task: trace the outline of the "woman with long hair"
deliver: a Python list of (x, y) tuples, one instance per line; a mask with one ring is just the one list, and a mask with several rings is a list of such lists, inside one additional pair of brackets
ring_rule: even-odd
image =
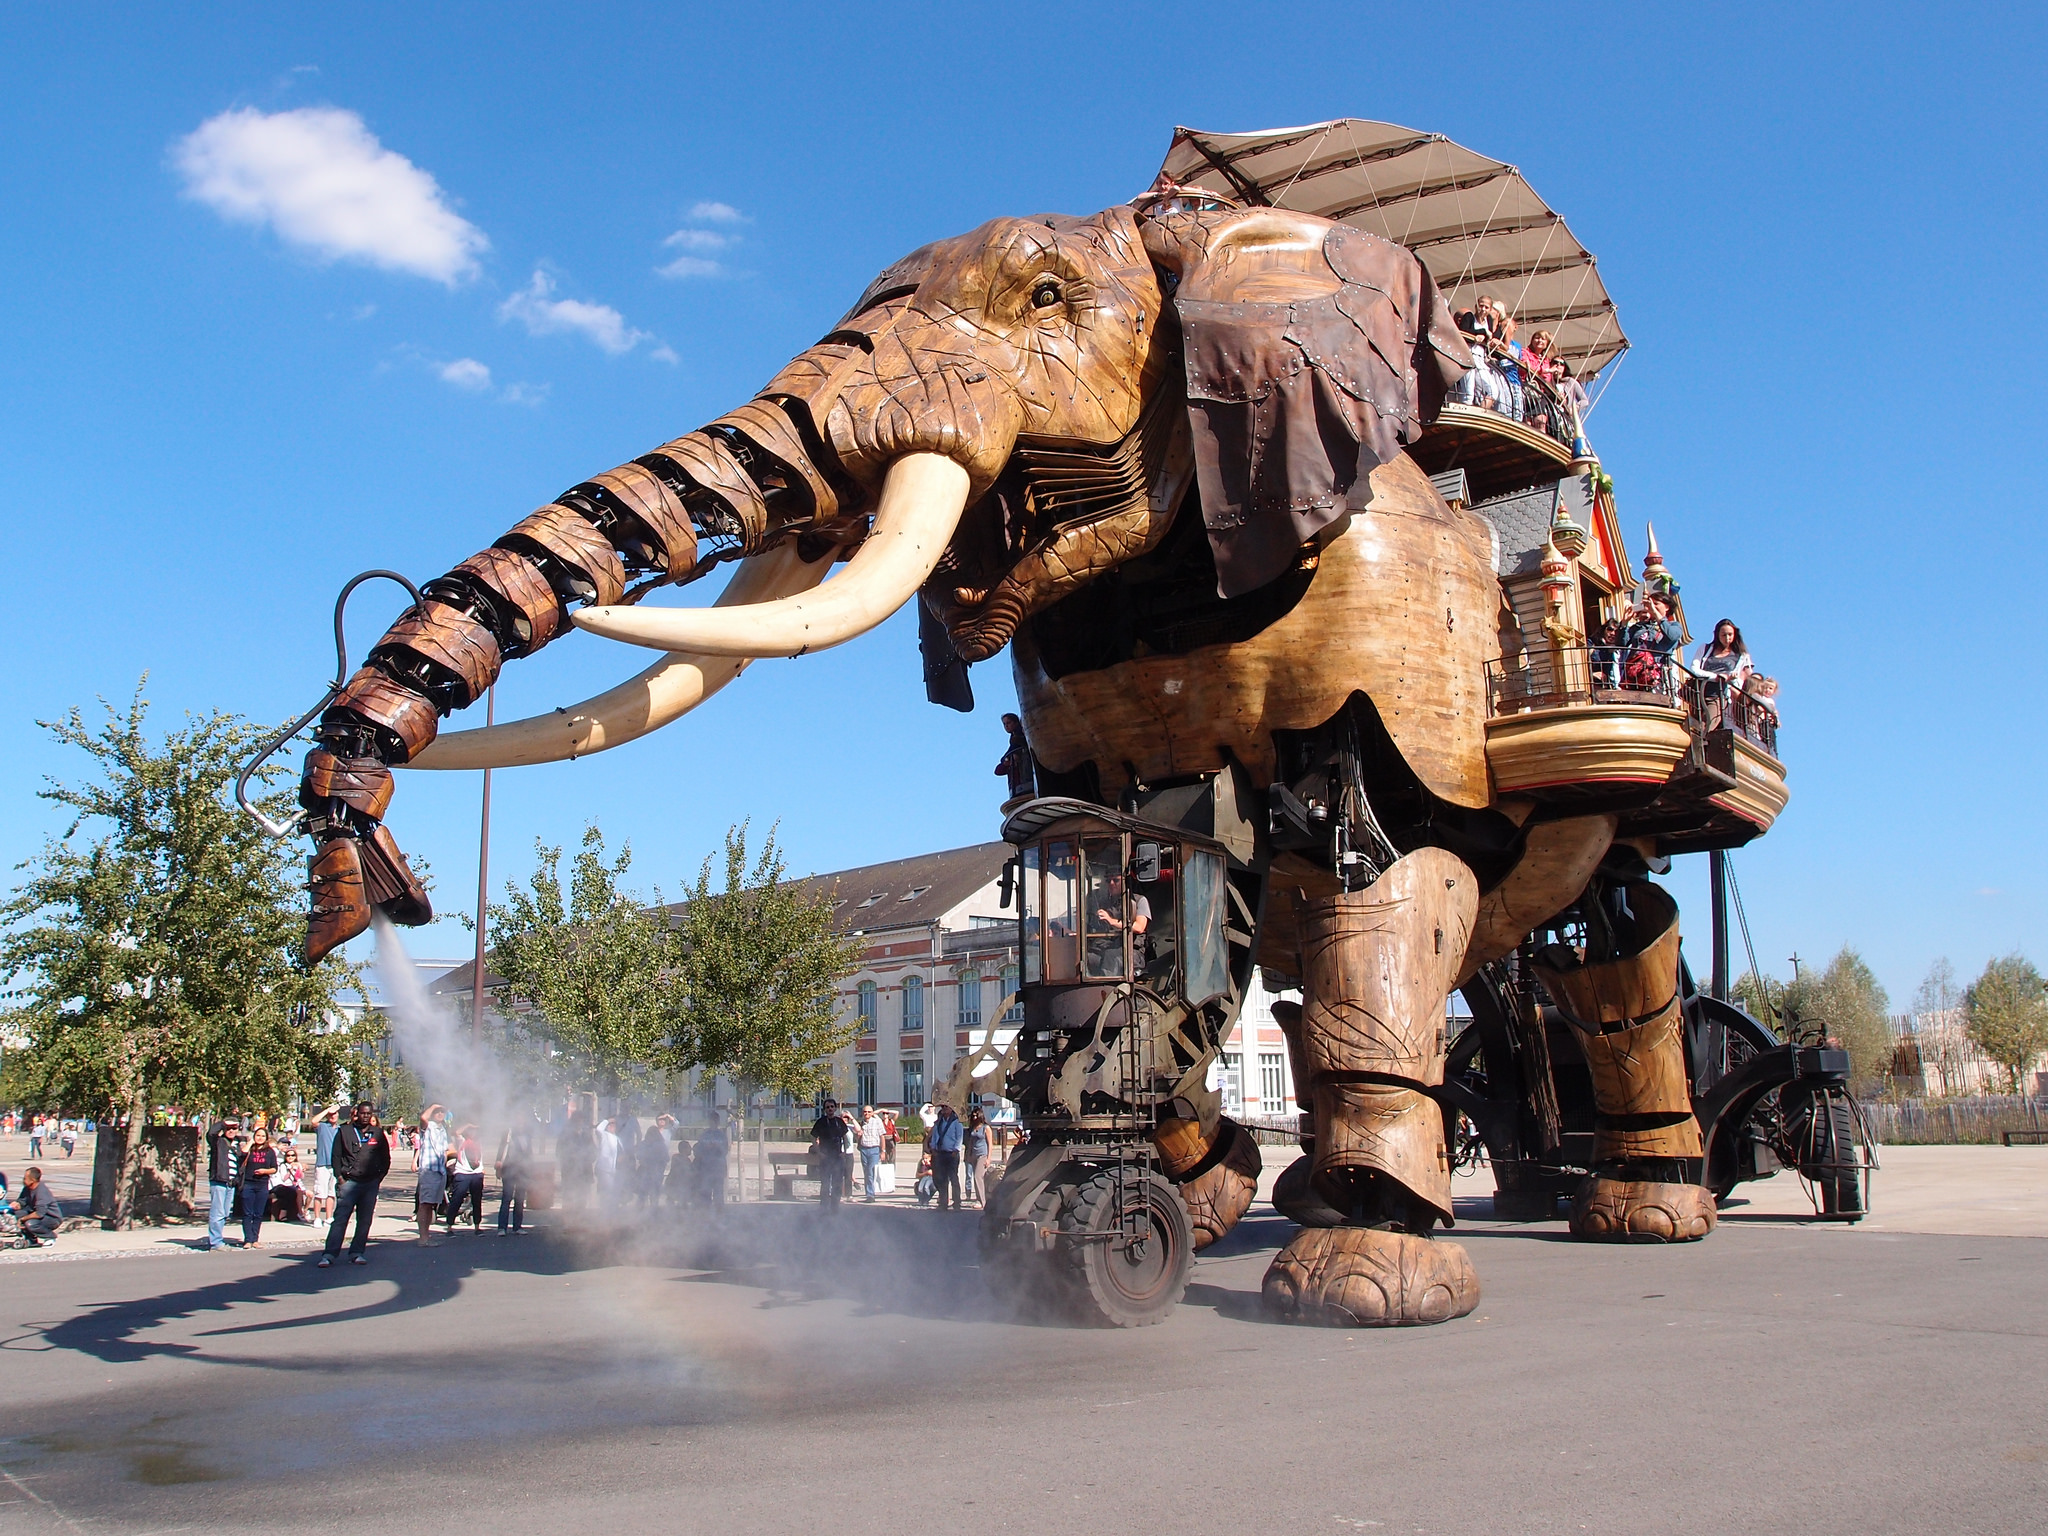
[(242, 1155), (240, 1169), (241, 1220), (245, 1248), (260, 1248), (260, 1233), (268, 1209), (270, 1183), (280, 1167), (277, 1149), (270, 1143), (268, 1131), (260, 1126), (253, 1133), (248, 1148)]
[(970, 1192), (984, 1209), (987, 1205), (989, 1193), (987, 1181), (992, 1149), (992, 1133), (982, 1109), (977, 1107), (971, 1109), (965, 1141), (965, 1153), (971, 1181)]

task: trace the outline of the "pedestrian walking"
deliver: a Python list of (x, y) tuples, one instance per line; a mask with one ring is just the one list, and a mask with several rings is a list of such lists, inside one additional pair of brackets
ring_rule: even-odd
[(874, 1203), (879, 1193), (882, 1153), (887, 1131), (886, 1123), (874, 1106), (863, 1106), (859, 1132), (859, 1143), (862, 1166), (865, 1203)]
[(618, 1168), (621, 1149), (621, 1141), (616, 1118), (600, 1122), (595, 1134), (594, 1170), (597, 1202), (600, 1210), (610, 1211), (618, 1202)]
[(352, 1214), (356, 1220), (350, 1245), (351, 1263), (366, 1264), (365, 1251), (381, 1182), (390, 1169), (391, 1157), (390, 1137), (377, 1125), (374, 1107), (366, 1100), (355, 1105), (350, 1123), (340, 1128), (333, 1147), (333, 1166), (337, 1182), (335, 1210), (318, 1267), (328, 1268), (338, 1256)]
[(665, 1180), (665, 1199), (670, 1206), (678, 1210), (687, 1208), (696, 1203), (695, 1179), (696, 1175), (691, 1143), (678, 1131), (675, 1142), (675, 1148)]
[(63, 1152), (68, 1160), (74, 1155), (79, 1134), (77, 1122), (65, 1122), (61, 1130), (59, 1137)]
[(506, 1131), (494, 1166), (500, 1182), (500, 1205), (497, 1217), (497, 1229), (500, 1234), (521, 1232), (529, 1179), (536, 1156), (535, 1136), (532, 1127), (521, 1125)]
[(310, 1190), (313, 1220), (322, 1222), (331, 1220), (335, 1193), (335, 1178), (333, 1166), (333, 1149), (340, 1126), (341, 1112), (339, 1106), (330, 1106), (315, 1117), (313, 1124), (316, 1145)]
[(434, 1103), (422, 1115), (414, 1153), (414, 1164), (418, 1179), (415, 1197), (415, 1216), (419, 1242), (424, 1246), (434, 1246), (430, 1235), (433, 1218), (447, 1197), (451, 1154), (445, 1107)]
[(722, 1213), (725, 1203), (728, 1172), (729, 1139), (724, 1124), (715, 1121), (694, 1144), (693, 1183), (699, 1198), (716, 1213)]
[(29, 1156), (33, 1158), (43, 1156), (46, 1122), (42, 1115), (32, 1117), (29, 1130)]
[(481, 1232), (485, 1184), (480, 1146), (475, 1137), (476, 1127), (471, 1124), (458, 1128), (451, 1142), (450, 1192), (443, 1208), (445, 1229), (450, 1235), (466, 1201), (471, 1205), (471, 1224), (473, 1232)]
[(987, 1180), (992, 1151), (992, 1131), (981, 1108), (976, 1107), (970, 1111), (964, 1146), (968, 1179), (968, 1192), (983, 1209), (988, 1203)]
[(849, 1168), (849, 1127), (836, 1100), (828, 1098), (821, 1113), (811, 1128), (812, 1155), (817, 1160), (821, 1208), (830, 1211), (838, 1208), (847, 1180)]
[(932, 1157), (932, 1173), (938, 1210), (959, 1209), (962, 1203), (959, 1181), (960, 1158), (965, 1139), (965, 1130), (952, 1104), (938, 1105), (936, 1118), (926, 1143)]
[(243, 1134), (236, 1114), (210, 1124), (207, 1134), (210, 1203), (206, 1249), (217, 1250), (226, 1245), (225, 1226), (238, 1198)]
[(22, 1188), (14, 1203), (20, 1236), (18, 1240), (20, 1246), (37, 1247), (53, 1242), (62, 1219), (61, 1207), (43, 1180), (42, 1168), (32, 1165), (25, 1170)]
[(258, 1127), (253, 1133), (246, 1151), (241, 1156), (239, 1168), (240, 1215), (244, 1248), (260, 1248), (261, 1229), (268, 1210), (271, 1180), (278, 1172), (280, 1161), (276, 1148), (271, 1144), (267, 1130)]

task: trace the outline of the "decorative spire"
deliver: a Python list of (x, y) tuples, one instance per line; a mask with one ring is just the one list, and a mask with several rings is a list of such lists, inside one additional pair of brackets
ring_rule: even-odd
[(1654, 531), (1654, 525), (1646, 522), (1647, 538), (1647, 549), (1642, 566), (1642, 580), (1646, 591), (1674, 594), (1679, 590), (1677, 582), (1666, 566), (1657, 544)]
[(1549, 544), (1569, 559), (1576, 559), (1588, 545), (1588, 533), (1572, 520), (1570, 508), (1560, 493), (1549, 533)]

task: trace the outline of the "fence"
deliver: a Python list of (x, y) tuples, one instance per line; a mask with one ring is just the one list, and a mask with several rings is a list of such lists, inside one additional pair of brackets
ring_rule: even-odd
[(1865, 1102), (1860, 1105), (1873, 1139), (1882, 1144), (1998, 1144), (2005, 1132), (2048, 1130), (2048, 1099), (2014, 1096), (1983, 1096), (1944, 1100), (1907, 1099)]

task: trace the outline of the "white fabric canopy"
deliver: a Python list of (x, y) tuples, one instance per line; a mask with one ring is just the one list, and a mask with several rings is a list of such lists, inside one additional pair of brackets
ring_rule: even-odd
[(1593, 257), (1513, 166), (1475, 153), (1439, 135), (1354, 118), (1303, 127), (1242, 134), (1215, 134), (1178, 127), (1161, 173), (1180, 184), (1219, 192), (1243, 201), (1326, 216), (1406, 246), (1424, 263), (1454, 308), (1466, 308), (1483, 293), (1501, 302), (1519, 324), (1518, 340), (1547, 329), (1584, 380), (1628, 348)]

